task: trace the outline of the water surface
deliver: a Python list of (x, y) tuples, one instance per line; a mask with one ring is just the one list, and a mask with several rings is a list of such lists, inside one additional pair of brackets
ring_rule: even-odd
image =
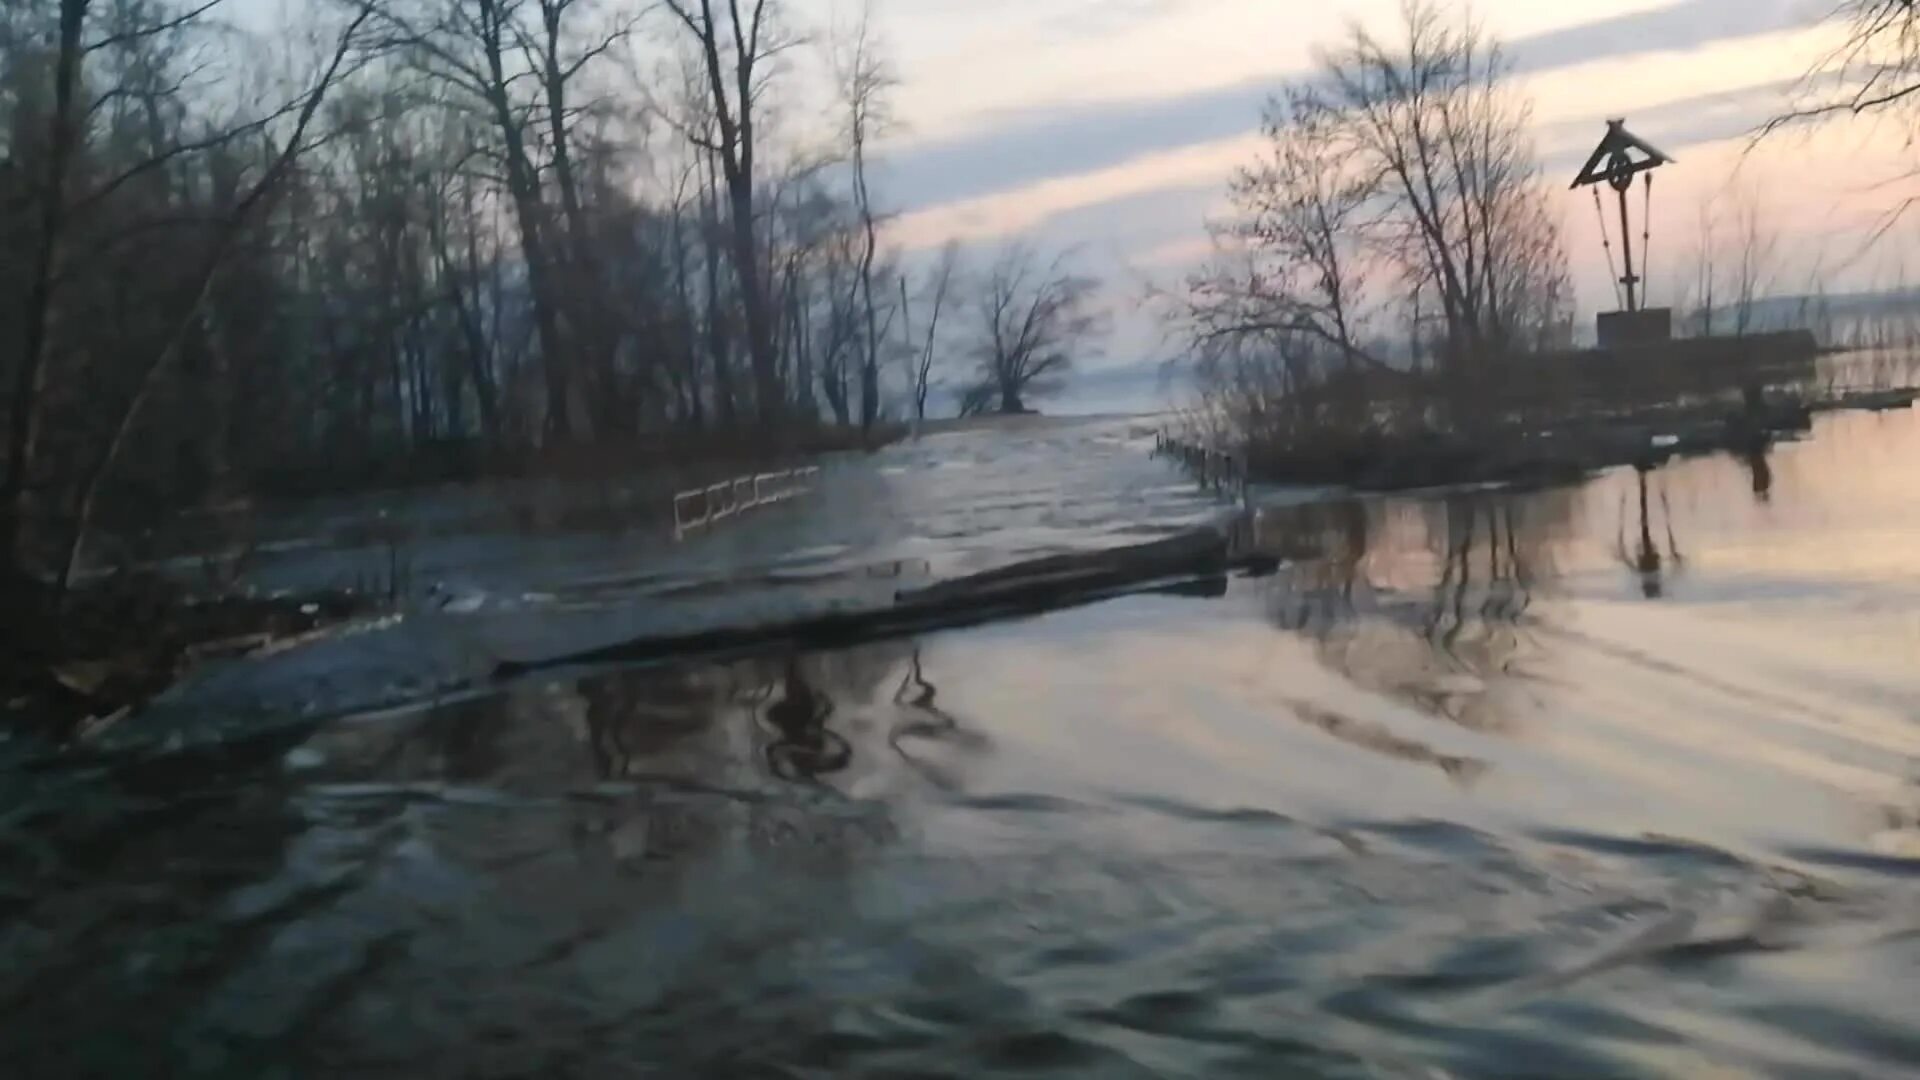
[[(1291, 560), (1272, 578), (1237, 579), (1221, 598), (1135, 597), (1043, 617), (836, 652), (565, 674), (293, 726), (210, 753), (137, 756), (114, 767), (18, 775), (0, 895), (0, 1056), (32, 1075), (751, 1076), (1177, 1076), (1900, 1075), (1920, 1065), (1920, 553), (1920, 413), (1824, 417), (1810, 438), (1752, 460), (1717, 458), (1611, 473), (1573, 490), (1316, 501), (1287, 492), (1237, 528)], [(1175, 528), (1223, 511), (1148, 457), (1132, 424), (1099, 421), (947, 435), (846, 465), (839, 495), (875, 511), (876, 539), (848, 538), (834, 586), (917, 549), (938, 574)], [(675, 554), (695, 583), (703, 552), (782, 549), (774, 529)], [(490, 616), (538, 645), (542, 601)], [(783, 538), (792, 547), (852, 526), (815, 520)]]

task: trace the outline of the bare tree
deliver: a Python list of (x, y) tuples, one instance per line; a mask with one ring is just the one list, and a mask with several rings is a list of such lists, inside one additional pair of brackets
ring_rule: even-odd
[(1732, 272), (1734, 293), (1734, 336), (1745, 336), (1757, 328), (1756, 303), (1772, 288), (1779, 239), (1767, 220), (1768, 216), (1758, 192), (1750, 188), (1742, 191), (1737, 198)]
[(1920, 12), (1910, 0), (1840, 0), (1832, 8), (1827, 20), (1844, 26), (1841, 42), (1820, 56), (1802, 82), (1795, 107), (1768, 122), (1766, 132), (1805, 121), (1872, 113), (1907, 105), (1920, 90)]
[[(478, 214), (475, 178), (460, 166), (466, 165), (464, 139), (456, 139), (451, 147), (455, 167), (442, 172), (428, 191), (432, 202), (427, 215), (429, 238), (439, 280), (444, 283), (460, 345), (458, 351), (475, 396), (482, 438), (489, 444), (499, 444), (503, 433), (502, 408), (496, 374), (497, 337), (485, 323), (486, 313), (500, 308), (497, 297), (490, 304), (484, 293), (487, 277), (481, 254), (482, 225)], [(449, 428), (457, 434), (465, 428), (458, 417), (449, 417)], [(456, 382), (447, 397), (456, 405), (462, 398)], [(460, 133), (462, 128), (452, 127), (451, 132)]]
[(1443, 362), (1453, 366), (1515, 347), (1526, 323), (1541, 321), (1528, 307), (1566, 303), (1565, 265), (1526, 131), (1531, 111), (1502, 88), (1508, 65), (1500, 46), (1469, 21), (1450, 22), (1430, 0), (1406, 0), (1402, 10), (1402, 40), (1384, 41), (1356, 23), (1343, 46), (1323, 53), (1316, 81), (1297, 88), (1291, 112), (1333, 130), (1324, 143), (1340, 160), (1322, 163), (1367, 181), (1370, 244), (1392, 262), (1410, 288), (1433, 295), (1444, 324)]
[(545, 430), (549, 439), (566, 442), (574, 433), (568, 362), (570, 351), (561, 326), (562, 301), (553, 249), (555, 229), (528, 140), (530, 106), (514, 91), (523, 71), (513, 53), (525, 32), (519, 22), (523, 0), (387, 0), (379, 10), (387, 32), (387, 45), (402, 51), (420, 72), (455, 89), (467, 99), (466, 108), (488, 119), (498, 140), (498, 158), (517, 218), (520, 251), (531, 292), (546, 390)]
[[(663, 36), (683, 52), (688, 86), (638, 87), (680, 138), (663, 141), (608, 89), (607, 76), (639, 71), (617, 64), (640, 8), (613, 0), (336, 0), (304, 8), (284, 54), (217, 16), (219, 0), (37, 0), (0, 6), (0, 540), (8, 564), (79, 572), (79, 537), (90, 562), (130, 562), (153, 520), (172, 510), (261, 493), (296, 494), (632, 456), (545, 453), (558, 442), (594, 440), (671, 458), (694, 427), (783, 453), (800, 438), (756, 420), (806, 427), (824, 390), (841, 425), (872, 424), (883, 412), (882, 369), (904, 353), (890, 320), (902, 316), (869, 168), (889, 82), (869, 32), (852, 49), (848, 142), (778, 137), (771, 78), (789, 38), (777, 31), (777, 0), (679, 0)], [(827, 65), (791, 70), (823, 95), (840, 89)], [(332, 73), (306, 67), (308, 41)], [(840, 181), (853, 142), (855, 183)], [(287, 86), (289, 67), (318, 80)]]
[(25, 318), (24, 341), (14, 368), (10, 410), (7, 467), (0, 489), (0, 558), (16, 558), (20, 530), (25, 514), (24, 500), (42, 418), (41, 407), (48, 332), (53, 310), (53, 289), (68, 219), (70, 173), (81, 124), (79, 95), (86, 49), (82, 40), (91, 0), (61, 0), (58, 12), (58, 30), (45, 169), (34, 194), (39, 209)]
[(0, 264), (10, 264), (16, 251), (30, 252), (28, 267), (0, 266), (0, 279), (20, 279), (28, 296), (17, 320), (5, 317), (11, 355), (4, 484), (0, 484), (0, 560), (28, 563), (22, 539), (30, 508), (44, 520), (91, 513), (98, 475), (111, 465), (160, 370), (178, 355), (192, 368), (198, 385), (180, 388), (179, 397), (200, 407), (197, 429), (174, 446), (175, 479), (222, 468), (226, 446), (240, 429), (231, 407), (254, 373), (233, 354), (272, 333), (274, 282), (257, 278), (214, 283), (186, 274), (152, 273), (155, 265), (214, 265), (261, 254), (239, 244), (252, 207), (246, 177), (263, 174), (277, 192), (292, 167), (268, 141), (292, 123), (303, 136), (327, 92), (357, 61), (365, 8), (349, 7), (350, 27), (317, 85), (282, 101), (258, 87), (267, 105), (234, 115), (234, 108), (194, 109), (192, 80), (207, 65), (183, 59), (224, 32), (210, 15), (216, 2), (94, 5), (87, 0), (59, 0), (44, 38), (28, 18), (0, 61), (17, 93), (3, 96), (10, 170), (30, 179), (20, 202), (1, 207), (0, 232), (26, 242), (0, 249)]
[(757, 408), (763, 420), (777, 418), (786, 405), (778, 377), (774, 332), (766, 284), (760, 271), (760, 248), (756, 228), (757, 128), (760, 100), (765, 89), (771, 60), (792, 42), (779, 31), (777, 5), (771, 0), (726, 0), (719, 6), (712, 0), (663, 0), (665, 7), (694, 39), (706, 79), (713, 128), (712, 135), (689, 135), (716, 157), (727, 190), (733, 266), (746, 325), (748, 350), (753, 369)]
[(878, 226), (868, 175), (868, 153), (871, 140), (884, 135), (892, 122), (888, 95), (899, 82), (890, 69), (873, 25), (871, 0), (863, 0), (856, 25), (843, 40), (835, 42), (833, 62), (845, 113), (843, 137), (848, 147), (854, 205), (860, 220), (862, 239), (859, 273), (864, 325), (864, 347), (861, 368), (860, 422), (863, 431), (871, 429), (880, 408), (880, 335), (874, 291), (874, 267), (878, 249)]
[(695, 159), (680, 169), (671, 188), (666, 213), (668, 224), (665, 242), (671, 291), (674, 303), (673, 334), (675, 344), (668, 362), (669, 379), (679, 400), (678, 408), (681, 422), (696, 429), (704, 427), (707, 419), (705, 366), (702, 361), (694, 296), (693, 261), (697, 248), (688, 238), (694, 196), (690, 192), (700, 167)]
[(1372, 177), (1339, 167), (1343, 144), (1340, 128), (1312, 94), (1294, 90), (1270, 104), (1263, 126), (1269, 145), (1264, 159), (1240, 171), (1231, 185), (1233, 217), (1214, 225), (1216, 260), (1190, 280), (1187, 295), (1177, 311), (1207, 380), (1223, 379), (1227, 365), (1271, 363), (1282, 385), (1295, 390), (1338, 369), (1385, 366), (1366, 347), (1365, 215), (1373, 195)]
[(908, 363), (908, 383), (915, 419), (924, 422), (939, 352), (939, 334), (940, 321), (960, 269), (961, 255), (958, 243), (946, 244), (922, 287), (930, 309), (924, 332), (916, 339), (911, 325), (907, 278), (903, 274), (899, 280), (903, 335)]
[(1019, 243), (1006, 247), (986, 275), (974, 307), (976, 342), (981, 379), (969, 393), (978, 401), (996, 400), (999, 412), (1011, 414), (1026, 412), (1028, 397), (1057, 389), (1057, 378), (1067, 372), (1079, 356), (1091, 351), (1104, 331), (1104, 323), (1093, 303), (1099, 284), (1096, 279), (1067, 272), (1065, 255), (1043, 265), (1033, 250)]
[[(1265, 118), (1266, 153), (1234, 179), (1231, 216), (1215, 226), (1216, 258), (1173, 304), (1204, 387), (1231, 406), (1235, 423), (1282, 439), (1298, 428), (1370, 426), (1381, 419), (1375, 401), (1427, 359), (1469, 398), (1465, 379), (1500, 357), (1557, 347), (1570, 335), (1571, 290), (1564, 251), (1527, 131), (1530, 109), (1504, 85), (1508, 67), (1500, 46), (1470, 21), (1445, 16), (1431, 0), (1405, 0), (1397, 36), (1386, 39), (1355, 23), (1337, 46), (1319, 51), (1317, 70), (1271, 100)], [(1405, 342), (1388, 341), (1376, 326), (1404, 326)]]
[(860, 272), (862, 243), (857, 225), (843, 220), (837, 227), (831, 226), (825, 239), (820, 270), (821, 311), (813, 323), (817, 329), (813, 348), (821, 389), (836, 423), (846, 427), (852, 423), (855, 400), (853, 377), (861, 335)]
[(728, 225), (723, 209), (727, 200), (717, 146), (720, 137), (704, 59), (684, 49), (676, 54), (669, 105), (658, 114), (683, 140), (689, 158), (675, 197), (675, 244), (679, 282), (677, 288), (686, 320), (698, 340), (688, 364), (690, 372), (705, 366), (713, 421), (723, 428), (738, 423), (747, 404), (735, 368), (738, 334), (733, 308), (738, 293), (728, 269), (738, 236)]
[[(1758, 132), (1760, 139), (1785, 129), (1857, 117), (1894, 116), (1911, 146), (1915, 107), (1920, 103), (1920, 11), (1912, 0), (1839, 0), (1831, 6), (1826, 21), (1841, 28), (1838, 43), (1818, 56), (1803, 75), (1790, 107), (1769, 120)], [(1871, 238), (1876, 242), (1894, 228), (1920, 201), (1920, 196), (1903, 198), (1884, 212)]]
[(1709, 338), (1714, 332), (1718, 310), (1721, 269), (1719, 261), (1719, 226), (1714, 199), (1703, 199), (1697, 209), (1695, 241), (1691, 254), (1692, 269), (1685, 287), (1685, 304), (1690, 307), (1695, 335)]
[(337, 84), (358, 41), (358, 33), (372, 11), (363, 7), (339, 36), (336, 47), (313, 84), (302, 97), (291, 130), (260, 176), (242, 193), (219, 225), (219, 230), (194, 270), (186, 307), (175, 316), (172, 329), (141, 372), (136, 388), (119, 415), (105, 448), (80, 483), (76, 518), (56, 580), (55, 595), (65, 592), (78, 565), (80, 551), (92, 524), (102, 484), (119, 462), (129, 435), (152, 395), (157, 379), (181, 354), (233, 246), (253, 217), (279, 192), (289, 170), (308, 147), (308, 132), (329, 91)]
[(771, 261), (776, 267), (776, 307), (781, 313), (780, 351), (783, 377), (790, 387), (795, 418), (817, 417), (813, 340), (815, 276), (824, 261), (838, 220), (837, 206), (819, 180), (825, 163), (815, 160), (795, 161), (780, 181), (771, 200), (773, 211), (769, 241), (775, 250)]

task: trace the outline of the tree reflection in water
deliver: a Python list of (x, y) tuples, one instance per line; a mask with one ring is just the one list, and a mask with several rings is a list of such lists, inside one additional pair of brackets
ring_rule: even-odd
[(774, 775), (789, 780), (812, 779), (844, 770), (852, 760), (852, 747), (844, 737), (826, 726), (826, 721), (834, 714), (835, 704), (827, 694), (810, 683), (803, 672), (798, 656), (789, 656), (783, 678), (783, 696), (766, 707), (763, 714), (765, 721), (776, 733), (776, 738), (765, 749), (766, 762)]
[(1448, 721), (1479, 730), (1502, 730), (1513, 722), (1505, 700), (1529, 675), (1526, 665), (1540, 653), (1528, 631), (1528, 615), (1541, 581), (1551, 576), (1555, 549), (1568, 539), (1576, 500), (1570, 491), (1470, 492), (1422, 502), (1353, 499), (1266, 512), (1258, 523), (1259, 543), (1270, 550), (1317, 551), (1319, 555), (1289, 564), (1273, 583), (1271, 617), (1281, 627), (1311, 639), (1320, 661), (1359, 685), (1380, 692)]
[(580, 681), (578, 692), (584, 700), (588, 747), (600, 777), (612, 779), (631, 775), (637, 762), (650, 761), (710, 727), (726, 700), (710, 670), (687, 668), (613, 672)]
[(894, 704), (914, 710), (928, 719), (905, 719), (895, 722), (887, 741), (902, 761), (936, 786), (951, 791), (958, 782), (937, 764), (917, 756), (909, 750), (910, 740), (923, 740), (942, 743), (971, 751), (979, 751), (992, 745), (985, 735), (962, 728), (956, 717), (936, 704), (938, 688), (925, 677), (921, 648), (915, 645), (908, 669), (894, 695)]
[[(844, 771), (854, 761), (855, 749), (845, 730), (849, 723), (859, 723), (865, 705), (875, 701), (914, 645), (910, 642), (884, 642), (831, 652), (792, 653), (603, 673), (581, 680), (575, 688), (584, 705), (585, 735), (598, 777), (613, 779), (653, 776), (679, 768), (726, 771), (749, 760), (760, 760), (773, 776), (786, 781), (807, 780)], [(742, 744), (738, 722), (763, 736)], [(848, 701), (856, 707), (851, 717), (835, 721)]]

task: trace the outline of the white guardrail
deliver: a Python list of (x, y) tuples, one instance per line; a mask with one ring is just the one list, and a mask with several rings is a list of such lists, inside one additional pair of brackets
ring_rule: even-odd
[(750, 475), (676, 493), (673, 502), (675, 537), (677, 541), (692, 531), (712, 525), (752, 508), (777, 503), (812, 490), (811, 482), (820, 472), (818, 465)]

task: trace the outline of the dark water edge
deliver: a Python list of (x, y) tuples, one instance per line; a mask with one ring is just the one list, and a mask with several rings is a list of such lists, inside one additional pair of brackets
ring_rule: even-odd
[(1317, 503), (1271, 509), (1244, 527), (1261, 544), (1319, 555), (1210, 599), (1144, 596), (1018, 622), (828, 653), (555, 676), (450, 700), (281, 729), (225, 753), (8, 773), (0, 814), (0, 1060), (20, 1076), (1502, 1076), (1901, 1075), (1920, 1068), (1920, 620), (1920, 483), (1904, 465), (1920, 447), (1920, 415), (1837, 418), (1766, 459), (1688, 461), (1642, 478), (1628, 469), (1570, 491)]

